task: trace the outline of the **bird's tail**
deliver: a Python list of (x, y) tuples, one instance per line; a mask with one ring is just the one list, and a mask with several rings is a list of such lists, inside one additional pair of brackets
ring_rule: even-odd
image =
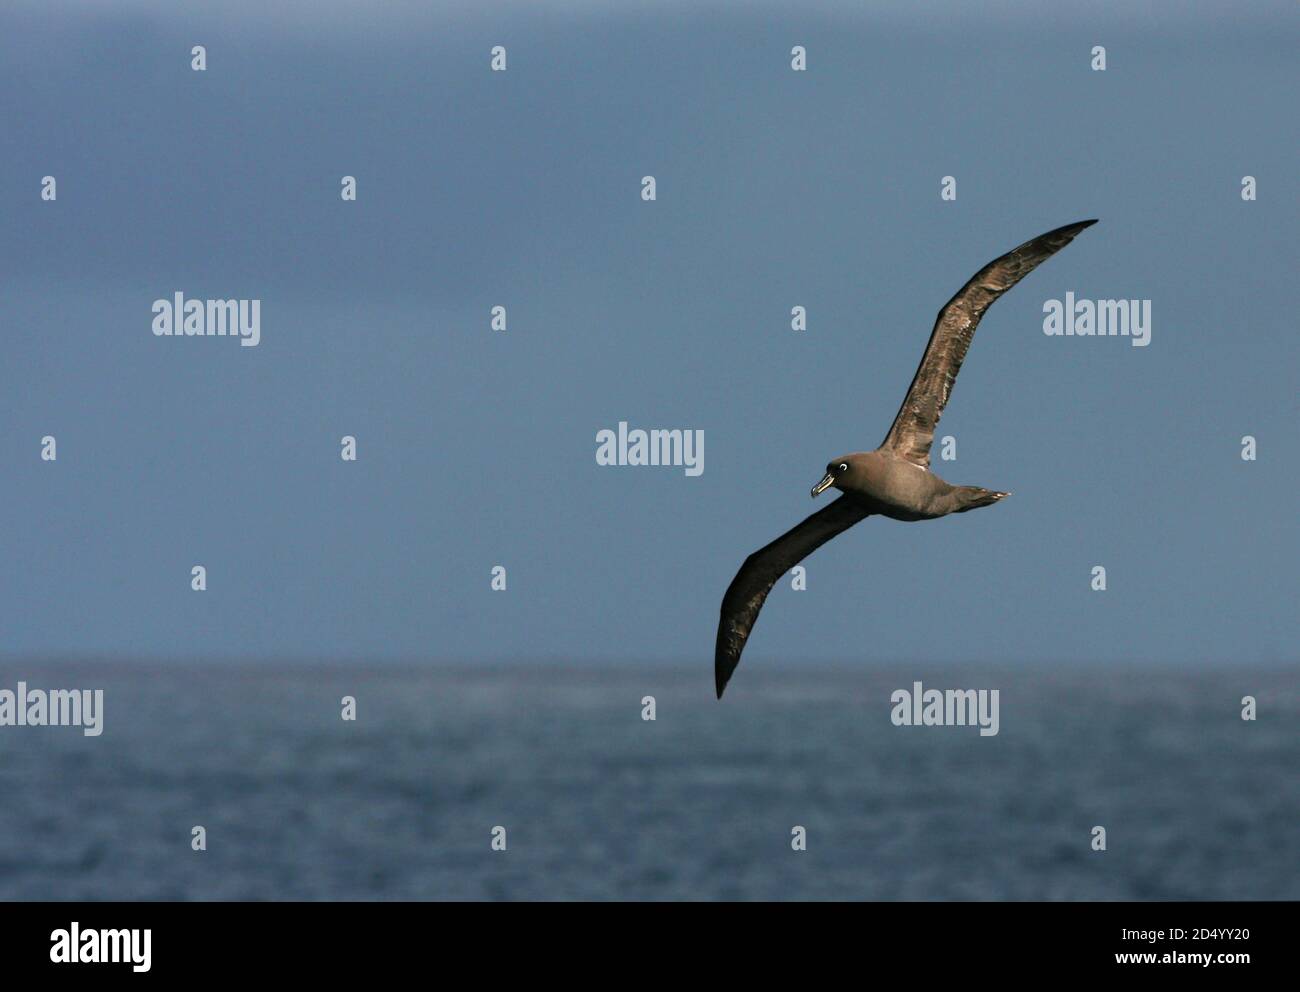
[(1012, 494), (1007, 492), (995, 491), (979, 487), (969, 486), (957, 487), (958, 507), (953, 512), (965, 512), (969, 510), (993, 504)]

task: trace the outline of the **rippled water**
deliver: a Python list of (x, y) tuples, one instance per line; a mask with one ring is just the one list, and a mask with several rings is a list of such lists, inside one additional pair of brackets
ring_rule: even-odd
[[(0, 667), (0, 686), (105, 688), (105, 732), (95, 739), (68, 728), (0, 727), (0, 899), (1300, 899), (1300, 699), (1295, 672), (1182, 673), (1163, 669), (1076, 671), (1060, 675), (973, 666), (845, 672), (742, 669), (723, 703), (713, 700), (710, 671), (510, 669), (446, 671), (165, 666)], [(973, 728), (906, 728), (889, 723), (889, 693), (920, 678), (931, 688), (999, 688), (1001, 733), (982, 739)], [(1260, 701), (1257, 722), (1240, 720), (1240, 698), (1250, 693)], [(358, 721), (339, 719), (344, 694), (358, 698)], [(1092, 826), (1106, 826), (1108, 851), (1090, 851)], [(490, 830), (506, 826), (508, 851), (490, 851)], [(207, 827), (208, 851), (190, 850), (194, 824)], [(794, 825), (807, 828), (808, 851), (790, 850)], [(640, 719), (645, 695), (656, 698), (657, 720)]]

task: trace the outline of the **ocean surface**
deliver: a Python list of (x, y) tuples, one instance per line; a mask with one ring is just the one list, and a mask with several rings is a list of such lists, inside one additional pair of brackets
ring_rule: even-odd
[[(1296, 670), (1179, 671), (1175, 667), (1048, 672), (980, 666), (773, 670), (748, 658), (721, 704), (713, 699), (711, 671), (644, 668), (466, 668), (0, 664), (0, 688), (104, 688), (104, 733), (91, 739), (75, 728), (0, 727), (0, 900), (647, 899), (725, 900), (1300, 899), (1300, 696)], [(974, 727), (898, 727), (890, 722), (890, 693), (920, 679), (927, 688), (998, 688), (1000, 732), (983, 738)], [(1240, 719), (1244, 695), (1258, 699), (1258, 720)], [(191, 850), (193, 826), (206, 827), (207, 850)], [(1092, 828), (1106, 827), (1106, 851), (1091, 851)], [(357, 720), (342, 721), (340, 699), (357, 700)], [(806, 828), (807, 851), (791, 850), (794, 827)], [(506, 829), (506, 851), (490, 849), (495, 826)], [(655, 696), (656, 720), (642, 720), (644, 696)]]

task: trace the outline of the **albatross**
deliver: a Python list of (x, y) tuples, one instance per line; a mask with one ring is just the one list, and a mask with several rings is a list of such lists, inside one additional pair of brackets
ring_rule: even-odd
[(813, 499), (831, 486), (841, 491), (840, 497), (746, 559), (722, 599), (715, 651), (715, 687), (719, 699), (734, 672), (762, 606), (774, 584), (786, 572), (831, 539), (869, 516), (878, 515), (909, 522), (932, 519), (993, 505), (1011, 494), (975, 486), (953, 486), (929, 470), (929, 455), (934, 433), (979, 322), (989, 307), (1041, 263), (1071, 242), (1078, 233), (1095, 223), (1095, 219), (1069, 224), (1034, 238), (981, 268), (940, 310), (925, 351), (907, 393), (887, 435), (876, 450), (842, 455), (828, 462), (824, 477), (810, 490)]

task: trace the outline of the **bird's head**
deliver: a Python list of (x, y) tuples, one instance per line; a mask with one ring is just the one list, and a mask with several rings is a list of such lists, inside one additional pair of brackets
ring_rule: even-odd
[(831, 486), (844, 491), (855, 488), (860, 488), (866, 481), (867, 467), (867, 453), (855, 453), (834, 458), (826, 467), (826, 474), (820, 482), (811, 489), (811, 496), (815, 497)]

